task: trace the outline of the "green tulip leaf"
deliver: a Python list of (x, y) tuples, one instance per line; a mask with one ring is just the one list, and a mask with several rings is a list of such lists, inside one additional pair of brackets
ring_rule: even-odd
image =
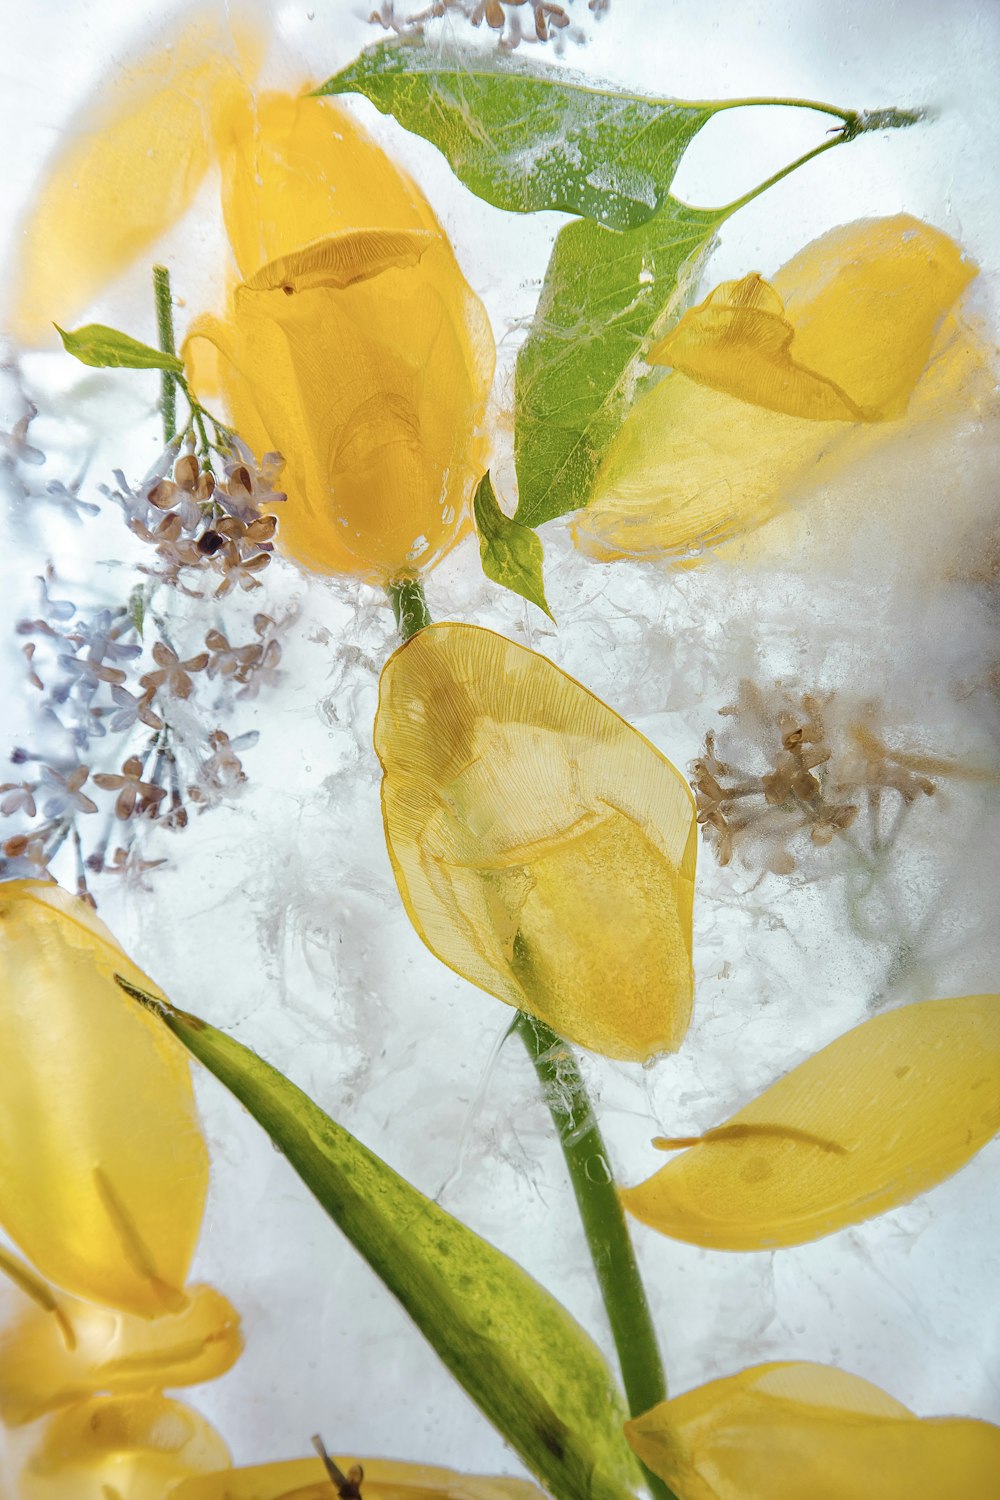
[(614, 228), (631, 228), (646, 222), (661, 206), (687, 146), (715, 111), (732, 105), (642, 97), (611, 88), (576, 83), (563, 70), (528, 68), (500, 55), (440, 53), (419, 43), (382, 42), (362, 53), (356, 61), (317, 89), (318, 95), (361, 93), (382, 113), (392, 115), (404, 128), (430, 141), (444, 154), (458, 177), (478, 197), (500, 208), (517, 212), (556, 210), (587, 216)]
[(564, 227), (556, 239), (532, 328), (518, 354), (515, 379), (515, 457), (519, 497), (515, 520), (530, 528), (586, 505), (599, 465), (633, 401), (664, 373), (646, 366), (641, 357), (664, 327), (675, 306), (686, 275), (704, 259), (727, 212), (693, 209), (669, 198), (657, 214), (638, 229), (618, 233), (584, 218)]
[(498, 504), (489, 474), (482, 479), (474, 497), (474, 510), (483, 570), (488, 578), (534, 604), (554, 620), (545, 597), (542, 567), (543, 549), (540, 539), (533, 530), (506, 516)]
[(602, 1354), (563, 1308), (520, 1267), (419, 1192), (333, 1120), (289, 1080), (247, 1048), (201, 1020), (171, 1006), (116, 976), (121, 987), (153, 1013), (236, 1097), (255, 1118), (333, 1220), (403, 1306), (452, 1374), (556, 1500), (631, 1500), (642, 1477), (623, 1435), (625, 1406)]
[(66, 331), (55, 325), (66, 350), (85, 365), (97, 368), (159, 369), (182, 375), (184, 367), (181, 359), (174, 354), (162, 352), (110, 327), (98, 324), (91, 324), (74, 331)]

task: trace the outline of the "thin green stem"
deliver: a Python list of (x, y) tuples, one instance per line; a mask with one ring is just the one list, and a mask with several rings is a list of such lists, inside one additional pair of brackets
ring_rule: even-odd
[(410, 639), (415, 633), (429, 625), (431, 621), (421, 583), (416, 578), (405, 578), (396, 580), (389, 585), (387, 590), (393, 609), (397, 627), (404, 642)]
[(815, 147), (778, 171), (738, 199), (719, 210), (720, 222), (730, 217), (782, 180), (815, 158), (853, 138), (844, 131), (838, 131), (832, 138)]
[[(159, 343), (162, 352), (172, 355), (176, 353), (169, 269), (162, 265), (154, 265), (153, 270), (153, 281)], [(161, 375), (161, 410), (165, 444), (169, 444), (176, 436), (176, 399), (175, 376), (169, 370), (162, 370)]]
[[(512, 1026), (528, 1051), (559, 1137), (616, 1348), (630, 1413), (635, 1417), (667, 1398), (665, 1375), (647, 1299), (604, 1141), (572, 1049), (545, 1024), (521, 1011)], [(664, 1482), (647, 1471), (647, 1483), (658, 1500), (677, 1500)]]
[(747, 97), (738, 99), (712, 102), (712, 107), (718, 112), (739, 108), (772, 106), (807, 109), (838, 118), (846, 123), (852, 122), (856, 116), (855, 112), (825, 102), (795, 97)]

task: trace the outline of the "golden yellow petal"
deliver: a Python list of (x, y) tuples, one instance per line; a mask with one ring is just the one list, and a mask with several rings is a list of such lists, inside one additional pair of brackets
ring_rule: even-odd
[(837, 384), (872, 418), (900, 418), (927, 363), (934, 338), (945, 316), (978, 269), (957, 243), (941, 231), (904, 213), (889, 218), (864, 220), (837, 228), (807, 246), (773, 277), (773, 288), (784, 301), (787, 319), (795, 329), (795, 359)]
[(797, 1067), (643, 1183), (622, 1193), (625, 1206), (634, 1216), (673, 1238), (714, 1249), (755, 1250), (805, 1243), (903, 1204), (959, 1170), (1000, 1128), (1000, 996), (988, 995), (919, 1002), (877, 1015), (841, 1037)]
[(797, 361), (794, 330), (787, 320), (780, 299), (761, 277), (753, 272), (739, 281), (723, 283), (699, 306), (686, 313), (675, 329), (649, 352), (648, 363), (667, 365), (703, 384), (760, 407), (794, 416), (819, 421), (861, 421), (864, 415), (847, 394), (832, 381)]
[(561, 1035), (606, 1055), (635, 1060), (678, 1047), (687, 1029), (692, 1002), (691, 925), (696, 838), (692, 799), (686, 782), (662, 755), (613, 711), (545, 658), (480, 627), (447, 624), (427, 628), (396, 652), (382, 673), (374, 743), (385, 772), (382, 795), (387, 844), (406, 911), (422, 939), (446, 964), (478, 986), (545, 1021)]
[[(541, 1492), (531, 1482), (490, 1476), (467, 1475), (448, 1469), (388, 1460), (337, 1456), (334, 1460), (343, 1473), (359, 1462), (365, 1473), (361, 1492), (365, 1500), (540, 1500)], [(171, 1494), (171, 1500), (329, 1500), (334, 1492), (323, 1465), (317, 1457), (240, 1468), (188, 1480)]]
[(164, 1500), (183, 1479), (223, 1469), (231, 1460), (225, 1443), (203, 1417), (182, 1403), (158, 1395), (98, 1397), (62, 1410), (45, 1423), (38, 1444), (19, 1477), (18, 1500), (108, 1500), (111, 1495), (124, 1500)]
[(183, 1052), (113, 981), (116, 971), (143, 988), (159, 992), (121, 950), (108, 930), (87, 905), (49, 883), (25, 881), (0, 885), (0, 1054), (5, 1060), (5, 1085), (0, 1094), (0, 1223), (45, 1277), (79, 1296), (146, 1317), (156, 1317), (185, 1305), (183, 1288), (200, 1227), (208, 1179), (207, 1152), (195, 1111), (189, 1071)]
[(352, 229), (332, 234), (267, 263), (243, 284), (250, 291), (280, 290), (289, 294), (321, 287), (340, 289), (390, 270), (415, 266), (436, 237), (428, 230)]
[(63, 1296), (59, 1308), (68, 1321), (72, 1342), (71, 1347), (55, 1318), (36, 1305), (27, 1307), (0, 1334), (0, 1417), (9, 1426), (21, 1425), (59, 1407), (98, 1393), (122, 1394), (197, 1384), (220, 1376), (234, 1364), (243, 1348), (239, 1316), (225, 1297), (206, 1284), (189, 1287), (190, 1302), (182, 1311), (149, 1320)]
[[(762, 317), (773, 315), (779, 292), (795, 339), (791, 348), (796, 364), (833, 382), (871, 419), (892, 419), (886, 428), (809, 419), (753, 404), (674, 371), (638, 401), (618, 433), (597, 476), (589, 504), (573, 521), (576, 545), (596, 558), (676, 558), (681, 564), (699, 560), (705, 550), (753, 531), (866, 460), (875, 443), (908, 441), (922, 425), (956, 409), (970, 364), (982, 359), (967, 333), (957, 340), (947, 311), (976, 271), (957, 245), (939, 232), (906, 216), (845, 226), (811, 245), (774, 277), (774, 288), (760, 294)], [(728, 372), (734, 389), (742, 367), (716, 359), (713, 370)], [(768, 396), (757, 357), (758, 395)]]
[(12, 317), (14, 335), (27, 344), (57, 342), (52, 323), (70, 327), (93, 296), (184, 214), (213, 157), (213, 120), (231, 114), (236, 99), (248, 98), (247, 83), (259, 64), (263, 49), (259, 31), (245, 20), (198, 5), (177, 25), (133, 67), (103, 85), (66, 129), (66, 142), (48, 169), (40, 195), (30, 209), (23, 230)]
[(826, 1366), (791, 1362), (753, 1367), (667, 1401), (625, 1425), (627, 1438), (642, 1461), (686, 1500), (860, 1500), (871, 1495), (872, 1500), (996, 1500), (1000, 1455), (1000, 1427), (963, 1418), (919, 1419), (870, 1382)]
[(223, 182), (223, 205), (226, 227), (242, 279), (248, 279), (263, 265), (337, 232), (364, 228), (441, 230), (418, 186), (398, 168), (347, 110), (328, 99), (267, 94), (251, 99), (234, 93), (219, 116), (218, 143)]

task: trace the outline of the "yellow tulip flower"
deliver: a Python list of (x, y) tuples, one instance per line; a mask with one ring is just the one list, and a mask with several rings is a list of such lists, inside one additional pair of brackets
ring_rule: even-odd
[(423, 629), (393, 655), (381, 676), (374, 742), (384, 770), (382, 797), (386, 837), (396, 879), (409, 917), (426, 945), (451, 968), (483, 989), (544, 1021), (562, 1036), (609, 1056), (636, 1061), (679, 1046), (688, 1026), (692, 1000), (691, 929), (696, 836), (692, 796), (683, 777), (640, 733), (547, 659), (486, 629), (448, 623)]
[(4, 1060), (4, 1086), (0, 1093), (0, 1224), (45, 1277), (81, 1297), (150, 1318), (185, 1306), (183, 1288), (200, 1227), (207, 1187), (208, 1157), (195, 1110), (188, 1064), (182, 1051), (114, 982), (115, 973), (158, 993), (86, 904), (46, 882), (20, 881), (0, 885), (0, 1052)]
[(996, 1500), (1000, 1470), (1000, 1427), (978, 1420), (946, 1417), (921, 1419), (876, 1386), (856, 1376), (820, 1364), (789, 1362), (764, 1364), (712, 1382), (663, 1403), (625, 1425), (626, 1436), (641, 1461), (686, 1500), (890, 1500)]
[(42, 1429), (38, 1445), (19, 1476), (18, 1500), (107, 1500), (115, 1495), (122, 1500), (163, 1500), (181, 1482), (192, 1476), (219, 1470), (231, 1462), (227, 1447), (212, 1427), (195, 1410), (157, 1393), (139, 1396), (99, 1397), (70, 1406), (49, 1419)]
[[(361, 1463), (364, 1478), (361, 1486), (362, 1500), (541, 1500), (541, 1491), (529, 1481), (488, 1476), (466, 1475), (449, 1469), (366, 1457)], [(336, 1493), (320, 1459), (308, 1458), (233, 1469), (189, 1479), (171, 1493), (171, 1500), (331, 1500)], [(354, 1467), (357, 1460), (338, 1456), (334, 1461), (345, 1475)]]
[(202, 398), (223, 395), (235, 429), (258, 455), (277, 450), (285, 460), (277, 546), (312, 569), (357, 576), (379, 584), (431, 568), (471, 527), (471, 496), (489, 461), (483, 422), (495, 361), (492, 335), (484, 309), (468, 286), (434, 213), (416, 184), (390, 161), (345, 109), (326, 99), (252, 93), (245, 80), (256, 68), (260, 42), (242, 29), (224, 49), (206, 47), (203, 23), (193, 20), (178, 41), (168, 70), (161, 49), (131, 72), (128, 87), (94, 105), (76, 125), (81, 136), (58, 161), (25, 230), (27, 243), (45, 250), (26, 262), (15, 326), (28, 336), (52, 320), (66, 327), (82, 301), (172, 224), (212, 160), (221, 167), (223, 213), (238, 273), (226, 318), (196, 318), (184, 347), (191, 384)]
[(698, 1138), (670, 1138), (653, 1142), (665, 1150), (685, 1149), (651, 1178), (621, 1195), (629, 1213), (674, 1239), (718, 1250), (762, 1250), (808, 1242), (907, 1202), (957, 1171), (1000, 1130), (1000, 995), (922, 1001), (879, 1014), (845, 1034), (786, 1075), (726, 1121)]
[(59, 1407), (99, 1393), (124, 1394), (204, 1383), (225, 1373), (235, 1362), (243, 1348), (239, 1316), (226, 1298), (208, 1285), (189, 1286), (190, 1303), (183, 1310), (151, 1320), (104, 1308), (66, 1296), (59, 1296), (60, 1322), (41, 1306), (28, 1305), (10, 1325), (0, 1330), (0, 1419), (9, 1426), (21, 1425)]
[(809, 245), (782, 268), (770, 284), (755, 274), (721, 285), (650, 352), (649, 362), (670, 366), (672, 371), (637, 403), (611, 446), (586, 509), (577, 516), (573, 535), (583, 550), (603, 560), (624, 557), (692, 559), (705, 548), (755, 529), (859, 458), (869, 424), (883, 424), (885, 437), (905, 431), (906, 421), (928, 420), (956, 399), (969, 358), (969, 341), (958, 335), (950, 311), (977, 269), (949, 236), (905, 214), (842, 226)]

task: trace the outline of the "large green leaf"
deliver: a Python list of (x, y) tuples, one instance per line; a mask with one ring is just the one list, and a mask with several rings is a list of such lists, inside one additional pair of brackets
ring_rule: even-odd
[(623, 1436), (624, 1406), (608, 1367), (595, 1345), (562, 1307), (522, 1269), (410, 1185), (334, 1121), (282, 1074), (226, 1034), (117, 978), (122, 988), (150, 1010), (247, 1108), (340, 1228), (398, 1299), (457, 1380), (557, 1500), (627, 1500), (642, 1480)]
[(632, 402), (663, 372), (647, 369), (640, 357), (669, 314), (686, 266), (707, 251), (728, 210), (694, 210), (669, 197), (659, 213), (636, 230), (617, 232), (585, 219), (564, 226), (556, 240), (532, 329), (518, 354), (515, 383), (515, 457), (520, 497), (515, 519), (530, 528), (586, 505), (598, 466)]
[(317, 94), (363, 93), (380, 111), (440, 148), (461, 181), (482, 199), (501, 208), (521, 212), (546, 209), (584, 215), (615, 228), (632, 228), (647, 221), (661, 206), (687, 146), (713, 113), (731, 105), (645, 97), (572, 82), (564, 71), (529, 69), (499, 55), (440, 53), (421, 44), (382, 42), (362, 53), (354, 63), (322, 85)]

